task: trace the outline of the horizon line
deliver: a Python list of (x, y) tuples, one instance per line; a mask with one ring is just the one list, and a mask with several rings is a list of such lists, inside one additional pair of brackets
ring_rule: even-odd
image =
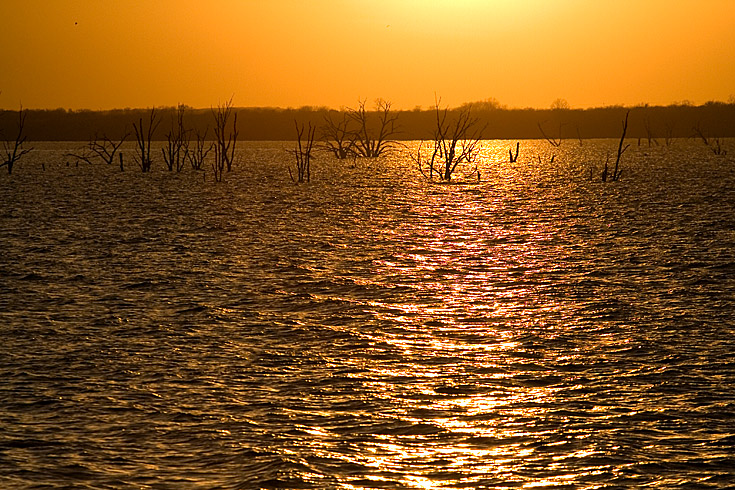
[[(621, 104), (612, 104), (582, 107), (555, 107), (551, 106), (545, 107), (510, 107), (500, 103), (494, 99), (490, 99), (467, 102), (451, 107), (445, 107), (451, 111), (469, 107), (477, 107), (481, 110), (512, 111), (581, 111), (607, 109), (673, 108), (678, 107), (689, 107), (694, 108), (721, 105), (735, 105), (735, 100), (731, 99), (727, 101), (711, 100), (698, 104), (688, 100), (676, 101), (665, 105), (661, 104), (638, 103), (633, 105)], [(91, 112), (105, 112), (138, 111), (155, 109), (160, 110), (175, 109), (182, 106), (189, 110), (200, 111), (217, 109), (217, 105), (211, 105), (207, 107), (196, 107), (183, 103), (175, 105), (158, 105), (139, 107), (120, 107), (92, 109), (88, 108), (65, 108), (60, 106), (52, 108), (30, 108), (19, 105), (23, 110), (40, 111)], [(343, 106), (336, 108), (324, 105), (307, 105), (297, 106), (238, 106), (232, 105), (233, 109), (244, 110), (304, 111), (334, 111), (338, 112), (349, 110), (351, 107)], [(390, 109), (395, 112), (419, 112), (434, 111), (437, 107), (418, 105), (409, 109)], [(17, 112), (18, 108), (12, 109), (0, 106), (0, 111), (9, 112)]]

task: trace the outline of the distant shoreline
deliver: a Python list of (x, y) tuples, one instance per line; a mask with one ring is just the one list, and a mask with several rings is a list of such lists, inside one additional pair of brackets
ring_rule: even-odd
[[(483, 139), (535, 139), (544, 137), (539, 125), (549, 137), (567, 139), (586, 139), (619, 137), (621, 121), (630, 110), (629, 138), (661, 140), (665, 138), (685, 138), (695, 136), (694, 127), (713, 137), (735, 137), (735, 104), (712, 102), (702, 105), (637, 106), (633, 107), (618, 106), (584, 109), (514, 109), (473, 106), (473, 113), (485, 127)], [(50, 110), (28, 109), (25, 131), (29, 141), (86, 141), (97, 136), (105, 135), (111, 139), (121, 138), (139, 118), (148, 116), (150, 109), (120, 109), (99, 111), (54, 109)], [(339, 111), (323, 108), (306, 107), (297, 109), (265, 108), (235, 108), (238, 118), (239, 139), (243, 141), (288, 141), (294, 139), (294, 121), (322, 126), (327, 115), (339, 116)], [(400, 130), (397, 140), (431, 139), (436, 117), (433, 109), (396, 111)], [(186, 109), (185, 123), (188, 128), (203, 131), (212, 125), (212, 109)], [(0, 115), (0, 139), (11, 138), (16, 130), (17, 111), (1, 110)], [(166, 140), (176, 108), (156, 108), (162, 122), (153, 138), (158, 141)]]

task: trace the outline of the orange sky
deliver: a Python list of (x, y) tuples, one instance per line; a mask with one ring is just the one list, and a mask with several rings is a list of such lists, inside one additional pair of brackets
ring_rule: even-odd
[(492, 98), (511, 107), (548, 107), (555, 98), (565, 98), (572, 107), (646, 103), (665, 104), (685, 100), (698, 104), (711, 100), (726, 101), (735, 94), (735, 1), (727, 0), (235, 0), (1, 0), (0, 5), (0, 108), (53, 108), (98, 109), (186, 104), (206, 108), (233, 97), (236, 106), (353, 106), (359, 98), (386, 98), (397, 108), (431, 107), (436, 93), (449, 105)]

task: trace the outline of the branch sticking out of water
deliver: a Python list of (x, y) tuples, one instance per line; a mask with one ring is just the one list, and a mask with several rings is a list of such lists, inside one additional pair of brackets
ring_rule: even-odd
[[(297, 178), (294, 177), (290, 167), (288, 169), (291, 179), (296, 183), (310, 182), (310, 165), (311, 153), (314, 145), (315, 129), (309, 121), (307, 130), (303, 124), (299, 125), (297, 121), (294, 121), (296, 129), (297, 139), (297, 148), (290, 151), (295, 156), (296, 164)], [(307, 131), (306, 140), (302, 143), (305, 130)]]
[(355, 132), (351, 129), (350, 124), (354, 119), (344, 112), (340, 112), (341, 120), (335, 120), (333, 117), (334, 113), (331, 110), (329, 114), (324, 116), (324, 124), (321, 129), (321, 137), (323, 141), (323, 148), (333, 154), (337, 159), (342, 160), (347, 159), (349, 156), (356, 157), (357, 153), (355, 149), (356, 137)]
[(0, 163), (0, 167), (7, 166), (9, 175), (11, 174), (14, 165), (25, 155), (33, 150), (33, 148), (22, 148), (26, 140), (24, 133), (25, 122), (27, 114), (27, 110), (24, 111), (21, 104), (18, 113), (17, 130), (17, 134), (14, 141), (4, 141), (3, 144), (4, 162)]
[[(449, 182), (459, 164), (474, 164), (480, 149), (480, 144), (484, 127), (479, 126), (479, 118), (473, 116), (471, 112), (471, 106), (460, 108), (453, 119), (448, 120), (448, 109), (440, 110), (440, 98), (435, 101), (436, 127), (433, 140), (434, 146), (431, 158), (422, 157), (420, 145), (415, 157), (412, 157), (417, 164), (422, 175), (431, 181), (435, 175), (442, 181)], [(470, 175), (476, 172), (479, 178), (479, 172), (475, 163), (475, 168), (470, 173)]]
[(194, 142), (196, 147), (187, 153), (189, 161), (193, 170), (203, 170), (202, 167), (206, 158), (214, 147), (214, 143), (210, 142), (207, 146), (206, 141), (207, 135), (209, 128), (206, 128), (203, 134), (198, 129), (194, 131), (195, 138)]
[(697, 124), (693, 129), (696, 136), (702, 140), (705, 145), (711, 149), (715, 155), (726, 155), (727, 151), (722, 147), (722, 142), (721, 138), (717, 137), (709, 137)]
[(152, 166), (151, 147), (151, 143), (153, 135), (160, 122), (156, 113), (155, 107), (153, 107), (149, 114), (148, 128), (146, 129), (141, 117), (138, 122), (133, 124), (134, 131), (136, 136), (137, 146), (137, 152), (136, 161), (143, 172), (149, 172)]
[(560, 122), (559, 127), (559, 134), (558, 138), (553, 138), (548, 136), (545, 132), (542, 126), (542, 123), (538, 122), (537, 125), (539, 129), (543, 136), (552, 147), (559, 147), (562, 142), (562, 137), (561, 135), (563, 126)]
[(172, 121), (171, 128), (167, 136), (167, 145), (162, 150), (163, 158), (168, 170), (171, 171), (175, 168), (178, 173), (182, 170), (188, 158), (189, 148), (189, 136), (190, 130), (186, 130), (184, 124), (185, 106), (179, 103), (175, 116), (172, 116)]
[(215, 142), (214, 146), (215, 158), (213, 165), (216, 181), (222, 180), (224, 170), (231, 171), (234, 162), (236, 142), (239, 134), (237, 126), (237, 114), (235, 111), (232, 124), (232, 128), (228, 133), (228, 122), (232, 114), (233, 105), (231, 97), (230, 100), (218, 106), (216, 110), (212, 108), (212, 113), (214, 117), (215, 121), (214, 131), (215, 135)]
[(365, 106), (367, 101), (359, 100), (357, 109), (348, 109), (348, 117), (357, 125), (357, 129), (351, 132), (351, 142), (350, 147), (359, 157), (376, 158), (386, 153), (397, 145), (395, 138), (399, 131), (397, 123), (398, 113), (391, 110), (391, 102), (378, 98), (375, 102), (375, 111), (378, 121), (374, 126), (378, 131), (372, 130), (369, 121), (369, 114)]
[(113, 140), (104, 134), (100, 138), (96, 133), (93, 139), (78, 151), (70, 152), (66, 153), (66, 156), (73, 158), (77, 161), (77, 165), (80, 161), (93, 165), (95, 157), (100, 159), (105, 163), (110, 165), (115, 161), (115, 157), (122, 158), (122, 152), (119, 151), (122, 145), (130, 134), (127, 130), (124, 135), (118, 140)]
[(517, 159), (518, 159), (520, 142), (517, 142), (515, 156), (513, 153), (511, 149), (509, 149), (510, 164), (511, 163), (516, 163)]
[(613, 182), (618, 181), (623, 171), (619, 167), (622, 155), (629, 147), (630, 145), (623, 146), (628, 126), (628, 119), (630, 111), (627, 111), (622, 126), (623, 124), (622, 134), (620, 139), (614, 168), (612, 174), (609, 174), (608, 161), (609, 163), (609, 154), (606, 159), (604, 169), (602, 175), (602, 181), (606, 182), (609, 180)]

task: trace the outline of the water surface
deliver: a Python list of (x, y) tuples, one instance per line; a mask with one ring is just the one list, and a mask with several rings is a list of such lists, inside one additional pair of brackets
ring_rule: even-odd
[(735, 161), (686, 140), (669, 147), (632, 146), (624, 156), (621, 182), (602, 184), (597, 177), (606, 153), (616, 151), (616, 140), (566, 142), (553, 152), (545, 141), (522, 141), (518, 164), (506, 163), (513, 142), (487, 141), (480, 165), (482, 181), (448, 185), (427, 184), (405, 152), (376, 161), (338, 162), (323, 156), (314, 163), (311, 184), (296, 186), (288, 179), (289, 143), (246, 143), (240, 152), (241, 164), (218, 184), (208, 172), (168, 173), (159, 162), (150, 175), (135, 170), (129, 146), (126, 172), (106, 165), (66, 164), (72, 143), (42, 143), (9, 175), (1, 175), (0, 264), (0, 488), (186, 489), (201, 488), (624, 488), (726, 488), (735, 485), (735, 253)]

